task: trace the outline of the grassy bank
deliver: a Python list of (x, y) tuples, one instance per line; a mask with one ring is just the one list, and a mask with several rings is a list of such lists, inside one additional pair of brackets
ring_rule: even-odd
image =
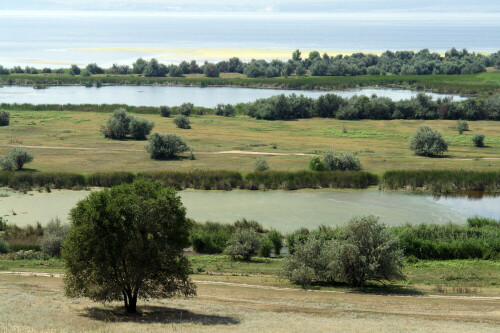
[(343, 89), (372, 86), (398, 87), (441, 92), (469, 94), (479, 94), (500, 91), (500, 73), (481, 73), (479, 74), (457, 75), (378, 75), (318, 77), (294, 77), (296, 76), (269, 78), (248, 78), (242, 75), (223, 74), (218, 78), (209, 78), (196, 75), (187, 75), (183, 78), (165, 77), (147, 77), (135, 75), (94, 75), (90, 77), (72, 76), (68, 74), (22, 74), (0, 75), (0, 84), (29, 86), (78, 85), (90, 86), (99, 84), (106, 85), (166, 85), (206, 87), (211, 86), (233, 86), (259, 88), (266, 87), (284, 89)]
[(272, 171), (262, 172), (254, 172), (245, 174), (234, 171), (224, 171), (199, 170), (190, 172), (174, 171), (136, 173), (122, 172), (103, 172), (91, 174), (27, 172), (0, 171), (0, 186), (9, 187), (16, 189), (26, 190), (34, 188), (42, 188), (70, 189), (88, 187), (109, 187), (125, 183), (131, 183), (138, 175), (160, 181), (166, 186), (170, 186), (179, 189), (189, 188), (207, 190), (220, 190), (243, 189), (253, 190), (264, 189), (285, 189), (289, 190), (305, 188), (366, 188), (372, 185), (376, 185), (378, 181), (377, 175), (368, 172), (360, 171), (344, 172), (340, 171), (320, 172), (307, 171), (289, 172)]
[(381, 183), (382, 187), (392, 190), (403, 189), (429, 191), (435, 193), (454, 193), (476, 191), (496, 193), (494, 192), (500, 192), (500, 171), (476, 172), (461, 170), (398, 170), (394, 171), (388, 171), (384, 173), (381, 179)]

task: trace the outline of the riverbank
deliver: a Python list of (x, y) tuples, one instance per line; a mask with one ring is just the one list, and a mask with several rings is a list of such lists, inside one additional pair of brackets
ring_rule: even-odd
[(352, 76), (314, 76), (300, 77), (294, 76), (270, 78), (248, 78), (241, 74), (223, 74), (218, 78), (210, 78), (195, 74), (189, 74), (182, 78), (170, 77), (146, 77), (139, 75), (112, 75), (108, 74), (94, 75), (89, 77), (73, 76), (66, 74), (20, 74), (0, 75), (0, 84), (7, 85), (34, 86), (40, 88), (47, 86), (72, 85), (92, 86), (99, 85), (143, 85), (188, 86), (205, 87), (214, 86), (286, 89), (298, 89), (309, 90), (320, 89), (324, 90), (339, 89), (350, 89), (364, 87), (391, 87), (429, 91), (440, 93), (456, 93), (470, 95), (496, 93), (500, 92), (500, 73), (491, 73), (486, 73), (462, 75), (374, 75)]

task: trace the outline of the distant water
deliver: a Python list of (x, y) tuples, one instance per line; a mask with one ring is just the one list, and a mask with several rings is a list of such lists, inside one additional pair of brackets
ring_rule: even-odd
[[(129, 64), (138, 57), (162, 57), (171, 61), (173, 55), (168, 52), (155, 52), (146, 48), (158, 48), (175, 49), (184, 48), (193, 49), (193, 54), (183, 54), (184, 58), (203, 61), (203, 55), (197, 55), (195, 51), (201, 48), (249, 48), (275, 50), (313, 49), (346, 51), (417, 50), (425, 48), (441, 52), (454, 47), (485, 52), (497, 51), (500, 47), (500, 18), (494, 14), (477, 17), (473, 13), (455, 16), (446, 14), (434, 15), (385, 16), (381, 15), (372, 16), (335, 14), (311, 15), (286, 14), (270, 15), (264, 13), (246, 14), (196, 14), (192, 13), (147, 15), (134, 13), (118, 15), (100, 12), (72, 13), (56, 12), (49, 15), (39, 13), (15, 14), (0, 11), (0, 63), (9, 67), (17, 64), (56, 67), (66, 66), (71, 63), (84, 64), (94, 62), (107, 67), (114, 63)], [(107, 48), (136, 48), (135, 52), (124, 52), (120, 50), (112, 52), (95, 51), (75, 51), (82, 48), (92, 49)]]
[[(417, 95), (417, 91), (398, 89), (383, 89), (365, 88), (343, 91), (282, 90), (270, 89), (260, 89), (229, 87), (208, 87), (204, 88), (196, 87), (150, 86), (106, 86), (98, 88), (87, 88), (80, 86), (58, 86), (45, 89), (34, 89), (30, 87), (12, 86), (0, 87), (0, 103), (15, 103), (20, 104), (24, 103), (37, 104), (124, 104), (138, 106), (177, 106), (186, 102), (190, 102), (197, 106), (206, 107), (215, 107), (218, 103), (232, 104), (252, 102), (260, 98), (266, 98), (280, 94), (302, 94), (308, 97), (316, 98), (327, 93), (334, 93), (344, 97), (350, 97), (356, 95), (365, 95), (370, 96), (374, 94), (383, 97), (389, 97), (394, 100), (409, 99)], [(455, 102), (467, 99), (458, 95), (448, 95), (432, 93), (426, 93), (435, 99), (439, 97), (452, 97)]]

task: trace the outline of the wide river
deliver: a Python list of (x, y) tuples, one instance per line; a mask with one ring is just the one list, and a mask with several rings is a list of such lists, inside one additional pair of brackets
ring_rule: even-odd
[[(187, 211), (187, 216), (199, 221), (214, 221), (230, 223), (242, 218), (252, 219), (258, 221), (268, 228), (274, 228), (283, 232), (291, 232), (301, 227), (314, 228), (320, 225), (335, 226), (345, 224), (352, 216), (373, 214), (388, 226), (423, 223), (436, 223), (441, 224), (449, 222), (464, 224), (468, 217), (476, 215), (500, 219), (500, 197), (484, 197), (480, 199), (470, 199), (463, 197), (446, 197), (436, 198), (432, 196), (398, 192), (385, 192), (372, 188), (365, 190), (310, 190), (288, 191), (245, 191), (241, 190), (225, 191), (213, 191), (187, 190), (179, 192)], [(51, 219), (57, 217), (64, 221), (68, 220), (68, 212), (80, 200), (89, 195), (88, 191), (55, 190), (50, 193), (31, 192), (27, 194), (0, 189), (0, 215), (10, 223), (18, 225), (25, 225), (37, 223), (45, 224)]]
[[(265, 98), (280, 94), (302, 94), (309, 97), (316, 98), (327, 93), (333, 93), (345, 97), (350, 97), (356, 95), (365, 95), (370, 96), (374, 94), (380, 96), (389, 97), (394, 100), (408, 99), (417, 95), (417, 91), (398, 89), (383, 89), (365, 88), (352, 90), (330, 91), (260, 89), (229, 87), (208, 87), (204, 88), (196, 87), (154, 86), (110, 86), (86, 88), (81, 86), (59, 86), (46, 89), (34, 89), (30, 87), (10, 86), (2, 86), (0, 90), (0, 103), (6, 103), (55, 104), (124, 104), (138, 106), (159, 106), (163, 105), (176, 106), (186, 102), (190, 102), (197, 106), (208, 107), (215, 107), (218, 103), (233, 104), (251, 102), (261, 98)], [(457, 102), (466, 98), (456, 95), (450, 95), (427, 93), (434, 98), (451, 96)]]

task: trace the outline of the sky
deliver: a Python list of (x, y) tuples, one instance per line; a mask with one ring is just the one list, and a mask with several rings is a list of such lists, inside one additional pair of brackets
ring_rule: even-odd
[(477, 1), (463, 0), (312, 0), (308, 1), (300, 0), (174, 0), (34, 0), (10, 0), (8, 1), (0, 1), (0, 10), (28, 10), (73, 11), (160, 11), (183, 12), (254, 12), (299, 13), (352, 12), (479, 12), (489, 13), (494, 12), (500, 12), (500, 0), (481, 0)]

